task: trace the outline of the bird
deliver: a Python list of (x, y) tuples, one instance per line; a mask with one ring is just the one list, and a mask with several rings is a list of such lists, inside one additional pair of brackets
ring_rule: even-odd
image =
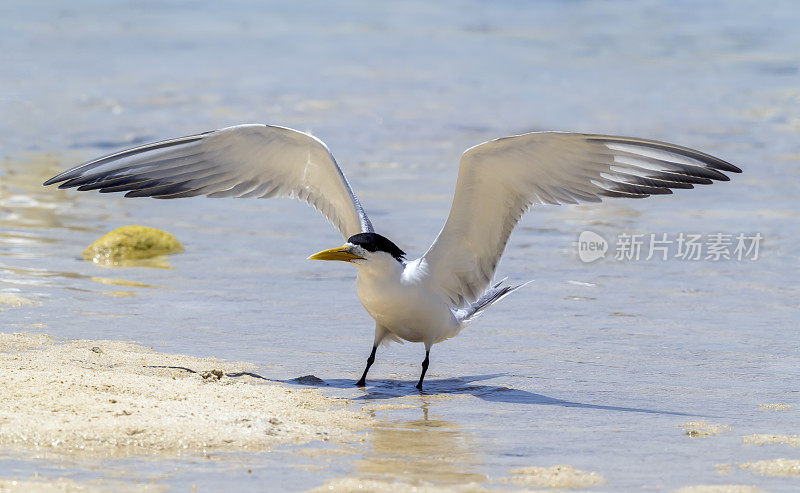
[(495, 270), (515, 225), (532, 206), (601, 202), (604, 198), (644, 198), (730, 179), (724, 172), (741, 173), (741, 169), (714, 156), (686, 147), (653, 140), (607, 135), (549, 131), (532, 132), (491, 140), (467, 149), (461, 156), (452, 206), (443, 227), (426, 252), (414, 261), (393, 241), (377, 232), (326, 144), (308, 133), (277, 125), (244, 124), (143, 145), (103, 156), (63, 172), (44, 182), (45, 186), (59, 183), (59, 189), (97, 190), (101, 193), (125, 192), (125, 197), (181, 198), (194, 196), (252, 198), (287, 197), (303, 200), (318, 211), (341, 232), (345, 245), (315, 253), (307, 259), (346, 262), (356, 267), (356, 290), (362, 305), (375, 322), (373, 345), (362, 376), (355, 384), (363, 388), (378, 347), (393, 342), (424, 343), (425, 355), (416, 387), (421, 391), (433, 345), (455, 336), (493, 304), (523, 286), (493, 281)]

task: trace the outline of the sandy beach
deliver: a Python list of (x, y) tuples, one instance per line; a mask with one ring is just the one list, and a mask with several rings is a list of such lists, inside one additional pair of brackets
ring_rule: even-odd
[(358, 433), (372, 424), (372, 419), (344, 401), (323, 397), (318, 390), (290, 388), (267, 381), (251, 373), (253, 365), (162, 353), (134, 344), (115, 341), (63, 341), (41, 334), (0, 334), (0, 371), (3, 375), (4, 397), (0, 403), (0, 447), (44, 454), (114, 457), (136, 454), (178, 456), (185, 453), (208, 454), (227, 451), (267, 451), (280, 444), (319, 441), (346, 442), (364, 440)]

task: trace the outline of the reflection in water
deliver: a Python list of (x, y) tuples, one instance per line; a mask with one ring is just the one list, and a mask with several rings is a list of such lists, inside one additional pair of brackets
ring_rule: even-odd
[[(48, 270), (35, 268), (19, 267), (14, 267), (0, 264), (0, 272), (3, 272), (4, 274), (13, 275), (35, 279), (45, 279), (55, 277), (73, 279), (83, 279), (87, 277), (86, 275), (78, 273), (53, 270)], [(33, 282), (33, 284), (47, 284), (44, 282)]]
[[(93, 276), (72, 272), (20, 267), (13, 267), (0, 263), (0, 285), (46, 286), (52, 284), (50, 279), (71, 279), (76, 280), (87, 279), (101, 284), (119, 286), (149, 288), (163, 288), (160, 286), (122, 279)], [(66, 286), (67, 289), (79, 289), (74, 286)], [(145, 259), (148, 260), (158, 261), (160, 259)]]
[[(24, 243), (38, 242), (37, 235), (9, 230), (18, 228), (62, 228), (75, 229), (74, 225), (68, 226), (62, 222), (62, 215), (71, 209), (75, 202), (74, 196), (42, 187), (43, 178), (60, 172), (62, 166), (56, 156), (44, 154), (31, 157), (23, 162), (12, 162), (6, 158), (0, 168), (0, 227), (4, 229), (0, 244), (13, 244), (24, 238)], [(43, 242), (53, 242), (52, 238), (45, 238)]]
[[(31, 260), (46, 257), (48, 253), (60, 240), (53, 237), (53, 230), (82, 228), (65, 225), (62, 219), (79, 210), (70, 195), (42, 188), (42, 177), (56, 172), (61, 168), (59, 160), (51, 155), (37, 155), (22, 161), (4, 160), (0, 166), (0, 257)], [(12, 266), (0, 261), (0, 285), (13, 286), (38, 286), (51, 284), (47, 279), (54, 277), (74, 279), (85, 277), (77, 273), (63, 272), (26, 266)]]
[(422, 416), (418, 419), (402, 420), (382, 420), (373, 430), (364, 459), (357, 461), (355, 475), (361, 478), (415, 484), (428, 483), (441, 485), (488, 481), (488, 477), (474, 470), (482, 461), (480, 450), (475, 436), (462, 430), (458, 424), (452, 422), (429, 418), (428, 413), (428, 404), (423, 396), (420, 400)]
[(92, 276), (91, 280), (102, 284), (118, 286), (136, 287), (140, 287), (155, 288), (160, 286), (151, 285), (139, 282), (113, 278), (106, 278), (102, 277)]
[[(0, 289), (4, 288), (8, 288), (14, 291), (27, 288), (36, 287), (51, 286), (57, 284), (61, 284), (68, 288), (72, 281), (86, 278), (87, 276), (77, 273), (72, 272), (52, 271), (34, 268), (13, 267), (5, 264), (0, 261)], [(0, 256), (5, 255), (4, 251), (0, 248)]]
[(159, 269), (172, 269), (167, 255), (158, 255), (160, 256), (138, 259), (125, 259), (116, 261), (113, 263), (107, 264), (100, 262), (93, 262), (97, 266), (105, 269), (128, 268), (139, 267)]
[[(364, 394), (352, 400), (369, 402), (394, 401), (401, 410), (407, 402), (419, 402), (421, 417), (416, 419), (383, 419), (373, 429), (363, 459), (356, 461), (351, 477), (337, 479), (314, 491), (327, 491), (380, 490), (401, 485), (430, 488), (453, 486), (470, 488), (489, 482), (490, 478), (478, 470), (486, 463), (477, 435), (466, 431), (457, 423), (429, 417), (429, 400), (469, 395), (490, 402), (523, 405), (537, 405), (581, 408), (593, 412), (619, 412), (686, 416), (687, 414), (673, 411), (593, 404), (559, 399), (518, 389), (475, 383), (499, 377), (503, 374), (488, 374), (445, 379), (431, 379), (422, 393), (413, 387), (413, 383), (389, 379), (372, 379)], [(279, 382), (318, 387), (354, 388), (354, 381), (347, 379), (324, 380), (312, 375)], [(391, 409), (394, 404), (388, 403), (386, 409)]]

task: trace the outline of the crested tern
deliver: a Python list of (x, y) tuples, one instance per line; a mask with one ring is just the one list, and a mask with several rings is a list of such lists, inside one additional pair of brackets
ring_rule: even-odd
[(603, 135), (560, 132), (535, 132), (492, 140), (466, 150), (461, 157), (453, 203), (446, 223), (427, 251), (417, 260), (407, 261), (405, 252), (389, 239), (377, 233), (327, 146), (314, 136), (285, 127), (259, 124), (245, 124), (134, 147), (93, 160), (48, 179), (43, 185), (60, 183), (59, 188), (76, 188), (80, 191), (125, 192), (125, 197), (147, 197), (171, 199), (204, 195), (208, 197), (294, 197), (307, 202), (339, 229), (346, 244), (311, 255), (308, 259), (345, 261), (357, 267), (356, 288), (361, 303), (375, 321), (374, 341), (358, 386), (363, 386), (379, 345), (393, 341), (423, 342), (426, 352), (417, 386), (420, 390), (428, 367), (431, 345), (454, 336), (496, 302), (519, 287), (492, 282), (497, 264), (520, 217), (534, 204), (570, 204), (598, 202), (607, 197), (639, 198), (672, 193), (672, 189), (691, 189), (694, 185), (730, 180), (722, 171), (740, 173), (740, 168), (700, 151), (658, 141)]

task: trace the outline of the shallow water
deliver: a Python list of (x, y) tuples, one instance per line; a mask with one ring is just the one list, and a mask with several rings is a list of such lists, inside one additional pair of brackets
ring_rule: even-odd
[[(375, 404), (402, 404), (404, 409), (373, 411), (382, 422), (352, 454), (308, 457), (293, 450), (209, 460), (199, 457), (88, 462), (43, 456), (2, 455), (3, 476), (40, 474), (151, 480), (168, 486), (235, 487), (255, 491), (272, 482), (298, 491), (347, 476), (442, 485), (475, 482), (498, 489), (511, 468), (565, 464), (602, 474), (609, 482), (596, 490), (669, 490), (693, 484), (756, 484), (771, 492), (797, 490), (799, 478), (766, 478), (735, 468), (738, 463), (800, 455), (791, 445), (744, 445), (740, 437), (754, 433), (795, 434), (798, 428), (799, 218), (796, 183), (800, 173), (800, 31), (800, 11), (793, 2), (704, 2), (556, 2), (484, 4), (446, 2), (377, 6), (368, 3), (269, 5), (262, 2), (119, 4), (73, 2), (0, 5), (0, 159), (0, 293), (14, 293), (38, 304), (0, 308), (3, 331), (38, 331), (68, 338), (132, 340), (161, 350), (255, 362), (265, 377), (285, 381), (313, 373), (328, 394)], [(655, 138), (705, 150), (745, 169), (730, 182), (641, 201), (615, 201), (591, 207), (538, 207), (518, 225), (497, 273), (513, 282), (535, 280), (454, 339), (435, 346), (425, 392), (413, 389), (424, 350), (414, 343), (379, 350), (367, 391), (352, 389), (372, 342), (372, 322), (356, 299), (351, 266), (307, 262), (306, 255), (341, 243), (337, 232), (302, 204), (284, 201), (190, 199), (165, 202), (44, 189), (40, 183), (64, 168), (125, 146), (245, 122), (275, 123), (313, 132), (329, 144), (379, 230), (413, 255), (423, 252), (445, 220), (462, 149), (494, 137), (542, 129), (574, 130)], [(622, 233), (759, 233), (764, 237), (758, 261), (578, 261), (577, 236), (587, 228), (611, 239)], [(151, 267), (106, 270), (80, 260), (81, 250), (106, 231), (130, 223), (168, 229), (187, 249)], [(678, 425), (699, 419), (732, 426), (734, 430), (709, 438), (689, 438)], [(763, 410), (758, 404), (792, 404), (789, 411)], [(715, 464), (734, 464), (731, 474), (719, 474)]]

